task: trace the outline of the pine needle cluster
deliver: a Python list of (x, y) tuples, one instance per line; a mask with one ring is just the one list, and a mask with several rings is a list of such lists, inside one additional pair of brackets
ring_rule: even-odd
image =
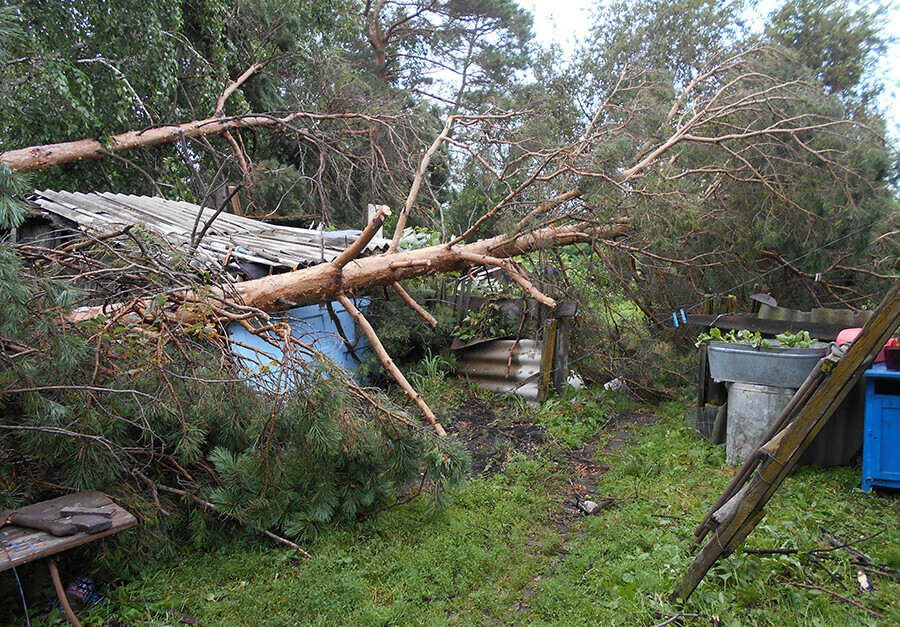
[[(237, 530), (264, 531), (301, 541), (328, 527), (372, 515), (399, 499), (425, 492), (436, 507), (446, 503), (445, 488), (462, 481), (468, 461), (465, 451), (450, 439), (438, 437), (379, 393), (357, 387), (348, 375), (324, 358), (302, 359), (298, 353), (311, 350), (275, 333), (284, 361), (278, 389), (263, 390), (232, 360), (225, 328), (213, 320), (186, 328), (172, 324), (163, 312), (176, 280), (201, 290), (215, 279), (192, 269), (190, 260), (169, 256), (164, 268), (134, 277), (135, 261), (155, 245), (142, 233), (137, 241), (95, 243), (102, 254), (91, 254), (90, 241), (75, 254), (91, 271), (54, 262), (49, 251), (17, 247), (9, 237), (0, 242), (0, 449), (0, 508), (11, 508), (78, 490), (97, 489), (111, 495), (140, 518), (139, 529), (105, 545), (99, 563), (120, 573), (163, 558), (185, 543), (201, 547), (233, 534)], [(125, 284), (130, 294), (168, 294), (137, 321), (103, 316), (74, 326), (65, 316), (75, 305), (120, 295)], [(0, 170), (0, 216), (6, 229), (18, 225), (26, 211), (15, 178)]]

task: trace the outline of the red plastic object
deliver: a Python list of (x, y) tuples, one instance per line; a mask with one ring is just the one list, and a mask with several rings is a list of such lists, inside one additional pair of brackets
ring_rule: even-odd
[[(848, 328), (841, 331), (836, 338), (836, 343), (840, 345), (841, 344), (852, 342), (860, 335), (862, 328)], [(884, 350), (883, 347), (876, 357), (874, 363), (881, 363), (885, 361)]]

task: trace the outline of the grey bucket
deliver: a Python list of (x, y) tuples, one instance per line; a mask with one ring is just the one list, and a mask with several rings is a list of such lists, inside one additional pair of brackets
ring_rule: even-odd
[(763, 444), (762, 440), (794, 395), (796, 389), (737, 382), (730, 384), (728, 395), (728, 421), (726, 443), (726, 463), (730, 465), (739, 465), (748, 458)]

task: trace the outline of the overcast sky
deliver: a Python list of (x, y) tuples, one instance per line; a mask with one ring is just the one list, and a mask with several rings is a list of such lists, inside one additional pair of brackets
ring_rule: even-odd
[[(535, 19), (534, 30), (538, 41), (546, 46), (553, 42), (559, 43), (565, 51), (570, 52), (574, 49), (576, 40), (585, 38), (593, 22), (592, 15), (593, 8), (601, 4), (599, 0), (519, 0), (519, 5), (532, 11)], [(897, 39), (882, 62), (879, 72), (885, 85), (885, 92), (881, 99), (881, 105), (887, 112), (889, 126), (893, 128), (895, 142), (900, 138), (900, 4), (890, 9), (886, 35)], [(756, 9), (747, 12), (746, 18), (754, 29), (761, 29), (767, 15), (781, 3), (774, 0), (760, 0)]]

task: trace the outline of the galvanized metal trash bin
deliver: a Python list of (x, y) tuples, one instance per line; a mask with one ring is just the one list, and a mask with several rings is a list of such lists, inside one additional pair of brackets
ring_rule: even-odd
[(726, 439), (726, 463), (730, 465), (740, 465), (763, 444), (763, 439), (796, 392), (795, 388), (787, 388), (739, 382), (730, 384), (728, 395), (728, 423)]

